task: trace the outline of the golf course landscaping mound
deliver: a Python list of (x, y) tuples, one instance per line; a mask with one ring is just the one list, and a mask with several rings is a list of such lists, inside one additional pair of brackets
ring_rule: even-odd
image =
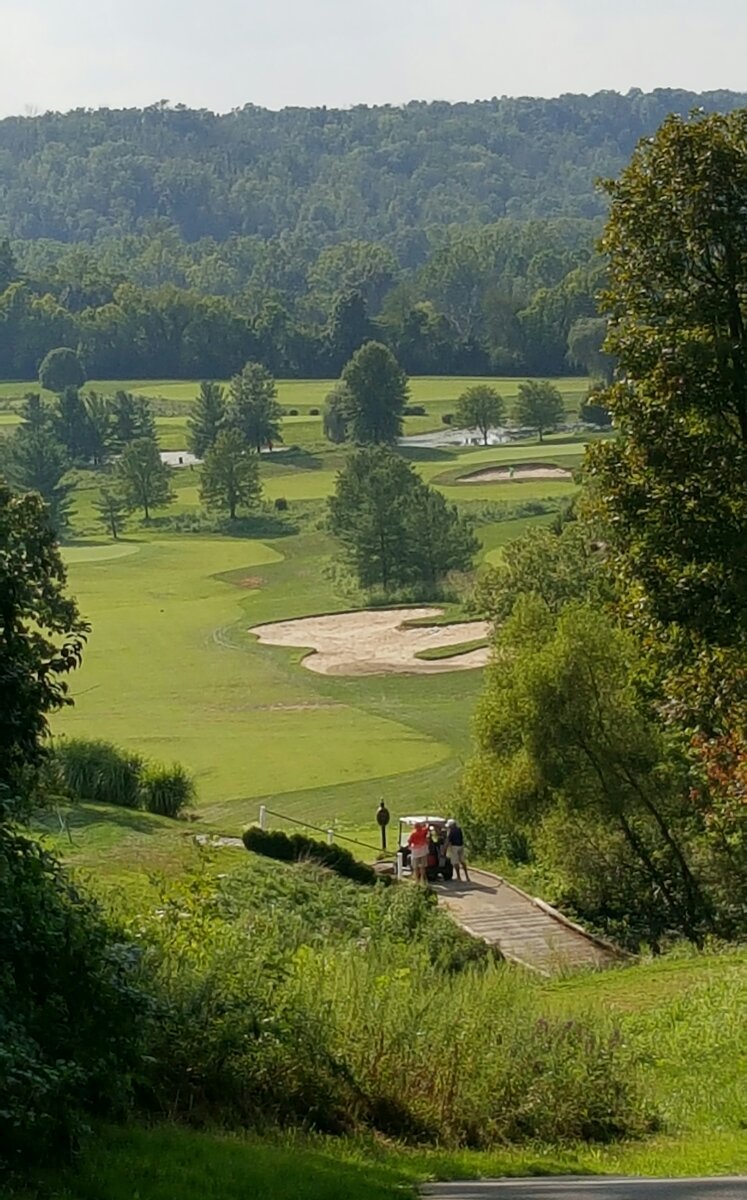
[[(461, 654), (458, 650), (463, 644), (488, 637), (488, 622), (473, 621), (444, 625), (416, 625), (412, 623), (440, 616), (443, 610), (432, 607), (410, 609), (391, 609), (342, 613), (257, 625), (251, 630), (262, 644), (291, 647), (308, 647), (313, 651), (302, 660), (307, 668), (320, 674), (356, 676), (402, 674), (431, 674), (482, 667), (488, 662), (489, 647), (483, 646)], [(416, 657), (424, 651), (454, 646), (455, 655), (428, 659)]]
[(460, 484), (468, 484), (498, 482), (515, 482), (548, 480), (561, 481), (571, 481), (573, 477), (571, 471), (552, 463), (540, 463), (524, 462), (520, 463), (490, 467), (459, 476), (456, 482)]

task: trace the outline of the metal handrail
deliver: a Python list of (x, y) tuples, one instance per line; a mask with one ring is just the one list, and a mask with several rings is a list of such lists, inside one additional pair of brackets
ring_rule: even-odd
[(262, 804), (259, 809), (259, 823), (261, 828), (265, 829), (265, 823), (262, 814), (274, 816), (284, 821), (325, 834), (330, 842), (333, 838), (347, 842), (380, 853), (382, 848), (358, 840), (338, 833), (330, 828), (324, 828), (289, 816), (270, 809)]

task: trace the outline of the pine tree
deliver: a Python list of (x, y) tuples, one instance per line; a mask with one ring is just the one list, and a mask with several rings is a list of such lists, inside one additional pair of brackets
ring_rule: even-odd
[(214, 445), (223, 426), (226, 414), (226, 404), (224, 390), (221, 384), (211, 381), (201, 381), (198, 396), (192, 408), (188, 426), (188, 447), (196, 457), (202, 459)]
[(174, 500), (170, 479), (171, 471), (161, 460), (157, 444), (153, 438), (141, 438), (133, 441), (125, 448), (117, 465), (117, 476), (125, 503), (132, 509), (139, 508), (143, 510), (144, 520), (148, 522), (153, 508), (166, 506)]
[(219, 434), (215, 443), (206, 453), (202, 473), (200, 497), (208, 509), (227, 511), (230, 519), (234, 521), (239, 507), (250, 508), (257, 504), (261, 495), (258, 454), (254, 453), (238, 430), (225, 430)]
[(282, 440), (280, 434), (282, 410), (276, 399), (277, 387), (272, 375), (259, 363), (248, 362), (239, 375), (233, 377), (230, 384), (230, 399), (227, 407), (226, 422), (227, 427), (237, 429), (242, 433), (247, 443), (259, 452), (263, 445)]
[(65, 451), (47, 428), (37, 429), (22, 424), (11, 439), (6, 457), (6, 467), (9, 480), (15, 489), (24, 492), (38, 492), (48, 507), (51, 526), (59, 534), (68, 526), (71, 506), (70, 494), (73, 485), (64, 479), (70, 465)]
[(128, 511), (128, 506), (122, 494), (102, 486), (99, 495), (99, 499), (93, 502), (93, 508), (98, 514), (98, 519), (111, 535), (113, 539), (117, 540), (123, 528)]

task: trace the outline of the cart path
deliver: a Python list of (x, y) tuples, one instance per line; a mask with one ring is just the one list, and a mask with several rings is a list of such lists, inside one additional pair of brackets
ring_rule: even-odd
[(568, 920), (555, 910), (493, 874), (469, 867), (470, 884), (453, 880), (432, 885), (441, 902), (467, 931), (499, 949), (505, 958), (546, 974), (569, 968), (607, 968), (625, 961), (625, 955)]
[(517, 1180), (490, 1180), (426, 1185), (421, 1191), (422, 1196), (431, 1200), (573, 1200), (701, 1200), (747, 1200), (747, 1177), (735, 1177), (688, 1179), (647, 1179), (585, 1176), (579, 1177), (523, 1179)]

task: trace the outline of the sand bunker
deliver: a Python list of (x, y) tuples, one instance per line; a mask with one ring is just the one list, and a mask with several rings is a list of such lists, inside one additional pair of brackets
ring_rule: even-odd
[(405, 623), (440, 616), (442, 609), (427, 607), (412, 609), (378, 610), (337, 614), (258, 625), (251, 630), (261, 643), (291, 647), (311, 647), (315, 652), (304, 657), (304, 666), (317, 673), (354, 676), (403, 673), (433, 674), (482, 667), (488, 660), (489, 650), (486, 646), (453, 657), (428, 660), (415, 658), (416, 654), (428, 649), (459, 645), (488, 636), (488, 622), (469, 622), (440, 626), (407, 627)]
[(485, 482), (519, 482), (533, 480), (571, 481), (573, 472), (550, 463), (524, 463), (519, 464), (488, 468), (460, 476), (456, 482), (460, 484), (469, 484)]

